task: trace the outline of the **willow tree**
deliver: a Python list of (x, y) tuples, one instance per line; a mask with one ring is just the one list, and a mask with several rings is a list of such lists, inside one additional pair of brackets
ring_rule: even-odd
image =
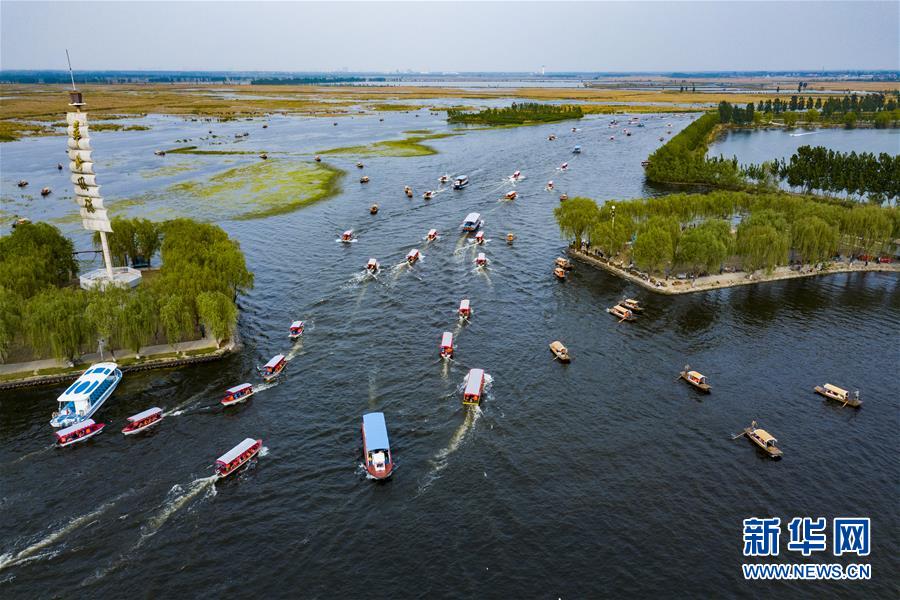
[(152, 341), (158, 329), (158, 316), (156, 300), (151, 294), (139, 288), (129, 292), (124, 307), (125, 316), (122, 331), (123, 340), (127, 348), (139, 355), (140, 349)]
[(238, 313), (237, 308), (232, 300), (222, 292), (203, 292), (196, 299), (197, 307), (201, 322), (214, 337), (218, 346), (221, 342), (230, 337), (236, 328)]
[(95, 289), (87, 293), (87, 314), (98, 337), (98, 342), (102, 339), (111, 352), (117, 347), (124, 343), (123, 329), (126, 321), (131, 316), (126, 313), (126, 304), (130, 293), (128, 289), (116, 286), (110, 286), (103, 290)]
[(802, 257), (803, 261), (810, 264), (826, 260), (836, 253), (840, 240), (840, 235), (838, 229), (817, 216), (810, 216), (799, 219), (791, 225), (791, 244), (795, 251)]
[(22, 301), (21, 297), (4, 287), (0, 286), (0, 364), (5, 360), (12, 342), (20, 328), (21, 322), (21, 315)]
[(690, 267), (695, 272), (704, 270), (710, 272), (720, 267), (731, 253), (732, 241), (729, 223), (721, 220), (708, 220), (699, 225), (688, 230), (682, 235), (679, 242), (678, 263)]
[(674, 260), (674, 243), (669, 228), (656, 224), (643, 229), (638, 234), (632, 248), (632, 255), (635, 262), (641, 268), (650, 272), (658, 272), (664, 269), (668, 270)]
[(554, 209), (554, 214), (562, 235), (569, 239), (574, 238), (576, 245), (580, 246), (593, 226), (600, 221), (600, 212), (596, 203), (592, 199), (581, 197), (576, 197), (567, 200)]
[(636, 227), (633, 220), (627, 216), (623, 215), (618, 217), (614, 220), (610, 218), (594, 224), (589, 231), (590, 239), (593, 246), (598, 247), (605, 251), (609, 256), (615, 256), (624, 249), (627, 243), (635, 233)]
[(72, 288), (50, 288), (36, 295), (29, 300), (24, 311), (23, 328), (27, 340), (32, 348), (41, 355), (51, 355), (58, 359), (74, 362), (80, 354), (82, 348), (90, 339), (94, 331), (90, 320), (85, 317), (87, 296), (80, 290)]
[(160, 300), (159, 309), (159, 319), (161, 328), (168, 342), (173, 345), (188, 338), (194, 332), (194, 304), (181, 295), (170, 295)]
[(50, 286), (66, 285), (79, 270), (74, 257), (74, 248), (71, 241), (63, 236), (57, 228), (46, 223), (18, 225), (9, 236), (0, 236), (0, 285), (25, 299)]

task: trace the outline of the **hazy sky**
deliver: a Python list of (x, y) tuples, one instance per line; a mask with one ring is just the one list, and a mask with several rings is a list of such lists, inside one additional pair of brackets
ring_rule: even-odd
[(65, 69), (65, 48), (69, 47), (75, 69), (176, 70), (263, 70), (308, 71), (352, 70), (537, 71), (544, 64), (548, 71), (701, 70), (862, 69), (900, 69), (900, 1), (881, 2), (415, 2), (49, 2), (0, 0), (0, 69)]

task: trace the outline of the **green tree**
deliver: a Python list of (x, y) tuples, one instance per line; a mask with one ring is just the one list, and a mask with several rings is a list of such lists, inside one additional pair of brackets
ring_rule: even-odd
[(85, 318), (86, 296), (80, 289), (68, 288), (49, 288), (34, 296), (28, 301), (24, 312), (23, 327), (26, 338), (32, 348), (42, 355), (51, 355), (57, 359), (75, 362), (85, 344), (94, 333), (90, 320)]
[(595, 202), (589, 198), (575, 197), (564, 202), (554, 209), (554, 214), (562, 235), (569, 239), (574, 238), (576, 245), (580, 246), (582, 241), (586, 239), (586, 236), (600, 219), (600, 211)]
[(815, 108), (811, 108), (806, 111), (806, 115), (805, 119), (807, 123), (814, 123), (818, 122), (820, 114)]
[(826, 260), (834, 255), (839, 245), (840, 237), (838, 229), (817, 216), (810, 216), (799, 219), (791, 225), (792, 247), (802, 257), (803, 261), (810, 264)]
[(615, 256), (625, 248), (626, 244), (634, 233), (636, 228), (632, 219), (627, 215), (619, 215), (615, 220), (609, 217), (604, 220), (594, 224), (590, 231), (590, 239), (593, 247), (598, 247), (604, 251), (608, 256)]
[(78, 273), (78, 267), (74, 257), (74, 248), (72, 242), (61, 234), (57, 228), (46, 223), (36, 223), (17, 226), (11, 235), (0, 237), (0, 286), (4, 287), (25, 299), (48, 287), (65, 285)]
[(161, 299), (159, 307), (159, 318), (161, 327), (168, 342), (174, 344), (188, 338), (194, 332), (194, 308), (190, 305), (194, 304), (179, 295), (171, 295)]
[(105, 290), (95, 289), (87, 292), (87, 314), (99, 339), (104, 340), (105, 346), (113, 353), (115, 349), (124, 343), (123, 332), (123, 327), (128, 317), (125, 311), (130, 290), (117, 286), (108, 286)]
[(728, 223), (722, 220), (714, 219), (704, 222), (696, 227), (688, 229), (681, 237), (679, 243), (678, 263), (688, 266), (694, 272), (711, 272), (721, 267), (730, 254), (732, 245), (730, 227)]
[(851, 111), (846, 113), (845, 113), (843, 121), (845, 128), (850, 129), (855, 128), (858, 118), (857, 114)]
[(208, 332), (214, 336), (218, 346), (223, 341), (231, 336), (236, 327), (238, 314), (236, 306), (229, 297), (219, 292), (203, 292), (196, 297), (197, 310), (201, 320)]
[(795, 127), (798, 119), (797, 113), (793, 112), (785, 112), (783, 115), (784, 124), (788, 129)]
[(20, 328), (21, 324), (21, 316), (22, 298), (10, 290), (0, 286), (0, 363), (4, 362), (14, 339)]
[(640, 268), (650, 272), (659, 272), (670, 267), (674, 258), (674, 253), (673, 249), (675, 244), (669, 229), (659, 224), (655, 224), (641, 230), (637, 236), (632, 249), (632, 255), (635, 262)]
[(152, 341), (157, 331), (159, 322), (156, 302), (153, 296), (146, 291), (138, 288), (129, 293), (124, 306), (124, 322), (122, 328), (122, 338), (127, 348), (139, 355), (140, 349)]

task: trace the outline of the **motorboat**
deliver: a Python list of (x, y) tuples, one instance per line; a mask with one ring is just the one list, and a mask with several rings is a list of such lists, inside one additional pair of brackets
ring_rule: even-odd
[(410, 186), (406, 186), (404, 187), (404, 191), (405, 195), (409, 198), (413, 198), (413, 192), (411, 187)]
[(393, 465), (387, 430), (383, 413), (378, 412), (364, 414), (361, 430), (363, 445), (363, 454), (365, 462), (365, 467), (369, 477), (379, 480), (387, 479), (393, 472)]
[(110, 362), (96, 363), (89, 368), (58, 397), (59, 409), (53, 414), (50, 424), (54, 427), (67, 427), (88, 419), (95, 413), (112, 394), (122, 378), (122, 372), (118, 368), (116, 363)]
[(357, 162), (356, 165), (356, 167), (360, 169), (364, 168), (364, 164), (361, 162)]
[(555, 266), (563, 269), (567, 271), (571, 270), (573, 267), (571, 261), (563, 257), (557, 257), (555, 260)]
[(644, 309), (640, 304), (638, 300), (630, 298), (627, 298), (618, 303), (622, 306), (634, 312), (642, 312)]
[(378, 272), (380, 268), (379, 264), (375, 258), (370, 258), (366, 265), (366, 269), (369, 273), (374, 274)]
[(217, 459), (215, 465), (215, 471), (219, 477), (227, 477), (239, 469), (251, 459), (258, 454), (262, 447), (262, 439), (247, 438)]
[(553, 353), (556, 359), (564, 363), (569, 363), (571, 359), (567, 349), (560, 341), (552, 341), (549, 346), (551, 353)]
[(414, 249), (410, 250), (406, 256), (406, 262), (410, 265), (415, 264), (420, 258), (420, 254), (419, 250), (414, 248)]
[(478, 231), (475, 236), (474, 238), (474, 242), (479, 245), (483, 245), (485, 243), (484, 232), (482, 231)]
[(424, 191), (423, 196), (422, 196), (424, 200), (428, 200), (432, 199), (435, 195), (436, 192), (430, 190), (425, 192)]
[(548, 181), (546, 188), (545, 187), (546, 191), (553, 191), (554, 189), (554, 183), (551, 179), (551, 181)]
[(369, 211), (371, 215), (375, 215), (379, 212), (379, 208), (378, 204), (372, 204), (370, 207)]
[(341, 235), (340, 241), (344, 243), (351, 243), (354, 239), (353, 234), (353, 230), (352, 229), (344, 231)]
[(289, 339), (295, 340), (302, 336), (304, 329), (305, 325), (304, 321), (300, 320), (294, 320), (289, 329)]
[(316, 155), (314, 159), (316, 163), (317, 162), (321, 162), (322, 159), (321, 158), (319, 155)]
[(609, 140), (612, 141), (616, 140), (615, 139), (615, 136), (609, 136)]
[(439, 176), (439, 183), (441, 184), (445, 184), (449, 181), (450, 177), (450, 176), (446, 174)]
[(27, 186), (28, 185), (28, 181), (26, 180), (19, 180), (17, 184), (18, 187), (23, 188)]
[(470, 319), (472, 315), (472, 310), (469, 299), (463, 299), (460, 303), (458, 310), (458, 316), (462, 319)]
[(556, 140), (556, 136), (554, 134), (550, 134), (548, 137), (548, 141), (552, 141)]
[(518, 194), (515, 190), (510, 190), (512, 191), (507, 192), (504, 197), (503, 199), (506, 200), (514, 200), (517, 198)]
[(621, 321), (634, 321), (636, 318), (632, 311), (618, 304), (611, 308), (607, 308), (606, 311), (616, 317)]
[(453, 185), (453, 189), (458, 190), (465, 188), (469, 184), (469, 180), (467, 176), (460, 176), (455, 179)]
[(130, 435), (139, 433), (160, 422), (163, 418), (163, 410), (158, 407), (154, 407), (131, 416), (127, 418), (127, 424), (122, 430), (123, 435)]
[(273, 357), (263, 367), (258, 369), (262, 378), (268, 382), (277, 378), (284, 369), (286, 365), (286, 357), (282, 354), (278, 354)]
[(862, 403), (859, 399), (859, 393), (857, 390), (852, 396), (849, 391), (828, 383), (821, 386), (815, 386), (814, 391), (819, 394), (827, 398), (841, 403), (845, 406), (850, 406), (856, 408), (860, 407)]
[(261, 153), (259, 156), (259, 158), (263, 160), (267, 160), (268, 158), (268, 157), (267, 153)]
[(162, 150), (156, 150), (155, 152), (154, 150), (154, 155), (159, 156), (165, 156), (166, 154), (166, 152)]
[(568, 196), (566, 193), (564, 193), (560, 195), (559, 200), (561, 202), (567, 201), (569, 197)]
[(474, 262), (475, 262), (476, 266), (483, 267), (487, 265), (488, 261), (486, 257), (485, 253), (481, 252), (477, 256)]
[(750, 427), (745, 428), (742, 435), (746, 437), (753, 443), (769, 455), (772, 459), (780, 459), (783, 455), (783, 451), (777, 447), (778, 440), (767, 431), (757, 427), (756, 421), (752, 421)]
[(453, 336), (452, 332), (443, 332), (439, 352), (442, 359), (449, 359), (453, 357), (454, 350), (453, 341)]
[(484, 370), (475, 368), (469, 371), (466, 379), (462, 402), (465, 405), (479, 405), (481, 401), (485, 385), (485, 374)]
[(222, 405), (227, 406), (242, 403), (255, 393), (255, 391), (250, 383), (243, 383), (225, 390), (225, 395), (221, 401)]
[(467, 232), (475, 232), (483, 225), (483, 221), (479, 213), (474, 212), (468, 214), (465, 218), (461, 226), (462, 231)]
[(45, 197), (52, 193), (52, 192), (51, 188), (47, 187), (43, 187), (40, 192), (41, 196)]
[(573, 154), (580, 154), (582, 151), (581, 146), (577, 145), (573, 148)]
[(368, 183), (370, 180), (368, 176), (362, 176), (359, 181), (362, 184)]
[(568, 168), (568, 164), (569, 163), (565, 162), (559, 167), (559, 170), (564, 171), (566, 171)]
[(519, 180), (521, 176), (521, 172), (518, 170), (517, 170), (512, 174), (511, 178), (514, 182), (515, 181)]
[(508, 232), (506, 236), (506, 241), (508, 245), (512, 245), (516, 237), (514, 233), (512, 232)]
[(561, 281), (565, 281), (566, 277), (566, 271), (563, 269), (559, 267), (555, 267), (553, 273), (555, 277)]
[(427, 234), (426, 236), (426, 240), (429, 241), (434, 241), (438, 238), (438, 233), (436, 229), (430, 229)]
[(684, 370), (680, 371), (680, 378), (684, 380), (691, 385), (702, 392), (709, 393), (711, 392), (711, 386), (708, 382), (707, 377), (695, 370), (689, 370), (689, 366), (686, 365)]
[(97, 423), (90, 419), (86, 419), (75, 424), (64, 428), (55, 432), (56, 444), (59, 447), (63, 447), (87, 440), (102, 431), (105, 426), (105, 423)]

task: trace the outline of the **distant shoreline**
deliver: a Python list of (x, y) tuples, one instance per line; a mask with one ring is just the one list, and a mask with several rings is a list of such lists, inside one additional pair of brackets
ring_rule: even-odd
[(670, 279), (666, 280), (651, 278), (647, 280), (603, 259), (569, 247), (568, 254), (576, 260), (602, 269), (612, 274), (659, 294), (675, 295), (770, 282), (840, 273), (859, 272), (887, 272), (900, 273), (900, 263), (883, 263), (870, 262), (867, 266), (864, 262), (856, 261), (849, 263), (832, 263), (827, 268), (819, 269), (806, 265), (798, 272), (787, 267), (778, 267), (771, 274), (761, 273), (749, 274), (743, 271), (704, 276), (685, 280)]

